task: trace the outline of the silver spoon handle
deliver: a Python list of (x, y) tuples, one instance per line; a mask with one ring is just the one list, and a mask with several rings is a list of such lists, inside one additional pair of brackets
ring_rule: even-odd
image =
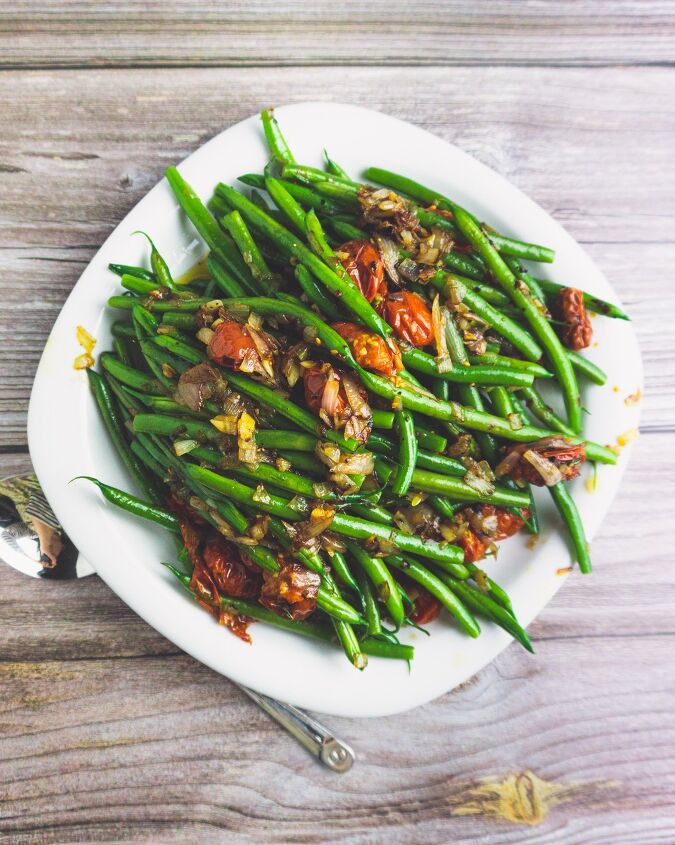
[(322, 724), (297, 708), (240, 686), (239, 688), (264, 710), (328, 768), (337, 773), (347, 772), (352, 766), (355, 758), (354, 753), (350, 746), (335, 736)]

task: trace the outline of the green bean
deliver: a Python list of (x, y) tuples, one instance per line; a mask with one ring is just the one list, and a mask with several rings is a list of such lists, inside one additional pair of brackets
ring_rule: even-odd
[(117, 452), (133, 480), (139, 488), (148, 498), (153, 499), (155, 494), (154, 485), (148, 479), (128, 445), (123, 433), (123, 425), (119, 417), (115, 402), (105, 378), (91, 369), (86, 369), (89, 383), (102, 419)]
[(394, 567), (403, 572), (419, 584), (441, 602), (443, 606), (456, 618), (463, 630), (473, 638), (479, 637), (480, 627), (477, 621), (457, 597), (452, 589), (442, 580), (417, 562), (398, 556), (392, 556), (385, 557), (386, 564)]
[(104, 498), (119, 508), (147, 520), (152, 521), (175, 533), (180, 533), (180, 526), (177, 518), (170, 512), (155, 506), (151, 503), (138, 498), (126, 492), (90, 476), (78, 476), (75, 480), (82, 479), (90, 481), (98, 487)]
[(332, 174), (348, 181), (351, 181), (349, 176), (345, 170), (329, 156), (326, 150), (324, 148), (323, 153), (327, 170)]
[(302, 264), (298, 264), (295, 269), (295, 276), (301, 288), (309, 300), (318, 307), (323, 314), (329, 319), (333, 321), (340, 321), (341, 315), (338, 306), (326, 295), (321, 287), (317, 284), (312, 275)]
[(356, 568), (355, 575), (360, 593), (363, 597), (364, 616), (366, 621), (367, 634), (373, 638), (382, 634), (382, 627), (379, 607), (371, 586), (370, 582), (361, 568)]
[(480, 586), (479, 579), (481, 583), (485, 583), (489, 591), (489, 593), (495, 601), (507, 610), (511, 615), (515, 617), (515, 615), (510, 598), (504, 589), (492, 579), (474, 563), (467, 563), (466, 565), (470, 572), (473, 580)]
[(146, 280), (138, 277), (127, 274), (123, 274), (120, 280), (120, 284), (127, 290), (140, 295), (147, 295), (155, 291), (159, 290), (158, 282)]
[(160, 286), (166, 287), (174, 292), (177, 288), (166, 261), (162, 257), (149, 235), (143, 231), (137, 230), (131, 234), (141, 234), (146, 238), (151, 248), (151, 267), (155, 277)]
[(536, 389), (532, 387), (522, 389), (521, 393), (533, 415), (546, 425), (549, 428), (561, 432), (570, 437), (574, 437), (574, 433), (570, 427), (562, 420), (558, 416), (551, 407), (547, 405)]
[(462, 385), (481, 384), (503, 384), (517, 386), (526, 386), (532, 383), (534, 375), (523, 370), (490, 365), (463, 367), (455, 367), (451, 370), (440, 373), (433, 357), (416, 348), (410, 348), (402, 353), (402, 359), (406, 367), (422, 374), (433, 376), (445, 381)]
[(275, 449), (281, 449), (294, 452), (309, 452), (314, 453), (318, 438), (318, 434), (307, 434), (302, 432), (275, 430), (260, 430), (256, 432), (256, 441), (258, 445), (264, 448)]
[[(537, 362), (542, 357), (542, 348), (527, 331), (514, 320), (491, 305), (475, 292), (466, 288), (461, 289), (462, 302), (469, 307), (471, 311), (487, 323), (497, 332), (504, 337), (529, 360)], [(439, 290), (447, 293), (448, 279), (447, 274), (440, 272), (431, 277), (430, 282)], [(454, 290), (457, 290), (458, 284), (456, 278), (450, 277), (450, 282)], [(478, 229), (478, 233), (484, 237), (483, 233)], [(497, 253), (497, 259), (501, 260)], [(506, 272), (510, 273), (507, 267)]]
[(148, 374), (127, 365), (123, 363), (109, 353), (104, 353), (100, 356), (99, 361), (103, 368), (121, 383), (145, 393), (153, 395), (164, 395), (164, 390), (159, 382), (154, 378), (150, 378)]
[(525, 284), (520, 284), (494, 247), (485, 233), (477, 225), (472, 217), (462, 209), (455, 207), (454, 212), (458, 225), (464, 234), (486, 261), (497, 281), (523, 312), (527, 321), (548, 354), (552, 366), (561, 384), (569, 423), (574, 432), (579, 433), (581, 429), (581, 403), (578, 387), (572, 366), (558, 338), (550, 325), (537, 306), (533, 296)]
[(169, 167), (166, 172), (166, 177), (181, 207), (218, 260), (224, 267), (245, 289), (255, 293), (250, 275), (231, 238), (223, 232), (216, 221), (191, 187), (183, 178), (175, 167)]
[(133, 366), (133, 356), (132, 356), (129, 342), (126, 338), (114, 337), (112, 342), (113, 350), (121, 362), (129, 366)]
[(443, 496), (435, 495), (430, 495), (426, 501), (441, 515), (452, 521), (456, 513), (468, 504), (465, 502), (453, 503)]
[(363, 570), (375, 589), (380, 599), (385, 605), (398, 631), (404, 619), (404, 612), (402, 600), (394, 579), (382, 559), (372, 557), (357, 544), (352, 542), (347, 542), (347, 547), (350, 554)]
[(294, 163), (295, 160), (274, 116), (272, 108), (261, 112), (261, 118), (265, 137), (271, 153), (274, 157), (281, 165)]
[(162, 482), (166, 483), (168, 477), (165, 468), (141, 444), (138, 439), (134, 438), (130, 443), (130, 447), (136, 458)]
[(244, 288), (222, 265), (212, 254), (208, 260), (207, 266), (210, 274), (213, 280), (220, 289), (229, 297), (242, 296), (246, 293)]
[(486, 276), (484, 268), (470, 257), (462, 253), (451, 252), (443, 258), (446, 267), (453, 272), (459, 273), (471, 280), (478, 282), (483, 281)]
[(385, 525), (394, 525), (394, 520), (393, 515), (386, 509), (379, 505), (370, 502), (367, 504), (357, 504), (351, 505), (350, 510), (353, 515)]
[(282, 182), (272, 177), (267, 177), (265, 181), (265, 188), (277, 206), (296, 232), (297, 231), (302, 236), (305, 232), (306, 227), (305, 220), (305, 211), (292, 195), (288, 192)]
[(604, 385), (607, 380), (607, 375), (602, 369), (587, 358), (572, 350), (567, 350), (567, 355), (571, 362), (573, 367), (580, 373), (588, 378), (597, 385)]
[(580, 570), (583, 574), (590, 574), (592, 566), (583, 524), (575, 503), (564, 482), (560, 482), (547, 488), (549, 491), (560, 514), (568, 529)]
[(163, 313), (162, 318), (162, 325), (174, 326), (174, 327), (182, 329), (196, 329), (197, 325), (196, 317), (193, 313), (176, 312), (168, 311)]
[(374, 656), (378, 657), (411, 661), (414, 656), (414, 647), (406, 644), (388, 642), (376, 639), (367, 638), (360, 641), (360, 646), (362, 651), (369, 656)]
[(399, 464), (392, 482), (392, 492), (395, 496), (404, 497), (409, 490), (417, 459), (417, 441), (415, 435), (415, 428), (412, 416), (408, 411), (396, 413), (396, 425), (399, 435)]
[(348, 623), (334, 619), (332, 621), (337, 637), (341, 644), (346, 655), (350, 661), (357, 669), (362, 670), (367, 666), (367, 656), (361, 652), (360, 645), (352, 626)]
[[(149, 299), (144, 302), (144, 306), (153, 313), (158, 312), (178, 311), (183, 312), (195, 312), (210, 301), (210, 298), (202, 298), (196, 297), (188, 299), (169, 299), (165, 300), (153, 299)], [(138, 303), (138, 298), (126, 295), (117, 295), (108, 298), (108, 307), (126, 310), (131, 310), (134, 304)]]
[(519, 642), (530, 652), (535, 653), (527, 633), (520, 625), (512, 614), (486, 594), (466, 582), (455, 581), (439, 572), (439, 578), (465, 603), (500, 626)]
[(353, 189), (355, 186), (358, 191), (358, 186), (349, 179), (308, 166), (298, 165), (292, 163), (284, 166), (282, 172), (283, 179), (294, 179), (298, 181), (313, 184), (327, 183), (340, 186), (346, 186)]
[[(159, 348), (165, 344), (154, 342), (160, 337), (141, 341), (139, 345), (147, 362), (156, 361), (161, 366), (161, 372), (165, 372), (167, 367), (174, 371), (176, 376), (183, 373), (189, 366), (184, 357), (185, 356), (178, 357), (165, 348)], [(172, 391), (176, 387), (173, 375), (164, 376), (167, 380), (167, 391)], [(174, 340), (166, 336), (162, 336), (161, 341)], [(159, 378), (159, 370), (154, 374)]]
[(365, 240), (369, 239), (369, 235), (365, 230), (361, 229), (351, 222), (333, 217), (322, 218), (322, 224), (327, 226), (340, 242), (348, 242), (354, 240)]
[[(357, 595), (361, 592), (358, 584), (350, 569), (345, 556), (342, 552), (333, 551), (332, 553), (329, 553), (329, 561), (332, 571), (341, 583), (354, 591)], [(367, 614), (364, 614), (367, 618)]]
[(340, 298), (341, 304), (351, 311), (369, 328), (385, 338), (392, 330), (372, 308), (358, 288), (338, 275), (289, 231), (280, 225), (259, 209), (245, 197), (222, 183), (215, 189), (241, 212), (243, 216), (259, 228), (285, 252), (289, 253), (306, 266), (309, 271), (336, 296)]
[[(481, 366), (485, 365), (508, 369), (514, 369), (528, 373), (534, 377), (539, 378), (552, 378), (553, 374), (537, 363), (521, 359), (504, 356), (494, 353), (486, 353), (478, 355), (469, 355), (469, 360), (472, 365), (477, 366)], [(497, 384), (496, 380), (493, 384)]]
[(443, 453), (447, 447), (448, 443), (447, 438), (430, 431), (421, 429), (417, 422), (415, 424), (415, 434), (419, 447), (437, 453)]
[[(554, 250), (537, 244), (533, 244), (497, 234), (489, 230), (491, 239), (501, 254), (546, 263), (552, 263), (555, 256)], [(454, 223), (441, 215), (427, 209), (416, 208), (415, 210), (420, 223), (427, 228), (439, 227), (456, 235), (457, 229)]]
[(454, 500), (466, 502), (474, 502), (478, 501), (492, 503), (497, 505), (510, 506), (521, 508), (528, 506), (529, 501), (526, 494), (513, 490), (497, 487), (491, 495), (482, 495), (464, 482), (457, 478), (444, 475), (440, 475), (421, 469), (416, 469), (413, 475), (412, 484), (414, 489), (449, 497)]
[(278, 285), (275, 275), (271, 272), (266, 262), (239, 211), (235, 210), (222, 217), (221, 223), (229, 232), (240, 251), (246, 265), (254, 281), (265, 294), (272, 293)]
[(124, 264), (110, 263), (107, 268), (117, 275), (122, 276), (126, 274), (149, 281), (156, 281), (155, 275), (152, 271), (145, 268)]

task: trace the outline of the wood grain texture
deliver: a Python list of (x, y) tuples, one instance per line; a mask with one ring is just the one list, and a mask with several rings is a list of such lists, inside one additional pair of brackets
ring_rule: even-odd
[(441, 3), (425, 0), (413, 4), (398, 0), (373, 0), (366, 4), (353, 0), (340, 3), (260, 0), (205, 4), (185, 0), (93, 3), (70, 0), (13, 3), (5, 0), (0, 5), (0, 67), (159, 66), (323, 65), (330, 64), (363, 65), (391, 64), (404, 65), (541, 65), (672, 64), (675, 38), (675, 8), (671, 2), (652, 0), (577, 0), (573, 3), (541, 2), (520, 3), (515, 0), (497, 0), (488, 4), (457, 0)]
[(0, 99), (4, 118), (0, 142), (0, 477), (28, 469), (24, 416), (33, 375), (45, 338), (65, 298), (98, 246), (169, 165), (180, 160), (215, 133), (267, 105), (323, 98), (364, 104), (415, 122), (472, 153), (516, 183), (566, 226), (610, 278), (635, 320), (647, 371), (642, 435), (620, 492), (595, 543), (593, 578), (573, 576), (531, 627), (535, 657), (514, 646), (459, 689), (409, 714), (378, 720), (326, 719), (358, 752), (356, 768), (342, 778), (325, 772), (230, 683), (189, 658), (141, 621), (95, 576), (77, 582), (47, 584), (0, 567), (0, 842), (15, 845), (106, 842), (255, 845), (672, 845), (675, 841), (675, 597), (670, 550), (675, 507), (675, 441), (675, 296), (672, 280), (675, 209), (675, 48), (675, 2), (509, 2), (300, 2), (70, 2), (0, 0)]
[(5, 271), (0, 278), (0, 364), (4, 388), (0, 396), (0, 445), (25, 444), (24, 420), (30, 386), (45, 338), (65, 298), (96, 249), (133, 205), (155, 184), (168, 164), (179, 161), (217, 132), (268, 104), (317, 99), (336, 99), (369, 105), (419, 124), (462, 147), (516, 183), (567, 227), (587, 248), (614, 285), (634, 317), (647, 367), (648, 385), (645, 413), (647, 426), (669, 427), (675, 410), (675, 333), (663, 330), (663, 314), (675, 309), (675, 290), (670, 280), (675, 218), (675, 173), (671, 163), (675, 126), (672, 70), (659, 68), (619, 69), (537, 69), (535, 88), (529, 88), (530, 70), (519, 68), (416, 70), (413, 77), (406, 69), (346, 69), (338, 76), (330, 69), (303, 70), (284, 68), (272, 70), (207, 69), (146, 71), (64, 71), (0, 73), (0, 99), (8, 116), (0, 143), (0, 186), (3, 198), (0, 245)]

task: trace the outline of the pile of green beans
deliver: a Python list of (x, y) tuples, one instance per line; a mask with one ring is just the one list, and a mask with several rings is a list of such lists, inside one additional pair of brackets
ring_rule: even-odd
[[(89, 477), (108, 502), (169, 532), (176, 539), (178, 564), (165, 564), (183, 586), (196, 596), (181, 520), (189, 513), (205, 531), (219, 532), (265, 575), (274, 576), (288, 558), (319, 576), (315, 610), (308, 620), (282, 615), (255, 600), (219, 595), (219, 608), (341, 647), (354, 667), (364, 669), (368, 655), (411, 661), (415, 650), (397, 639), (399, 632), (416, 623), (416, 596), (424, 592), (470, 637), (480, 636), (476, 614), (501, 627), (528, 650), (533, 648), (507, 594), (466, 552), (467, 521), (481, 504), (503, 509), (536, 534), (539, 525), (531, 486), (491, 475), (509, 448), (555, 435), (584, 446), (588, 460), (614, 464), (614, 451), (583, 439), (578, 376), (603, 385), (607, 376), (583, 355), (563, 349), (547, 310), (561, 286), (534, 278), (521, 261), (553, 263), (554, 250), (495, 232), (450, 199), (397, 173), (373, 167), (364, 174), (375, 185), (356, 182), (326, 154), (324, 171), (297, 163), (271, 110), (260, 115), (271, 158), (264, 172), (239, 177), (249, 194), (221, 182), (206, 205), (174, 166), (166, 174), (179, 205), (209, 248), (208, 279), (184, 283), (175, 277), (148, 233), (148, 267), (110, 264), (125, 291), (108, 300), (119, 316), (112, 327), (113, 351), (101, 354), (99, 372), (88, 371), (92, 393), (112, 443), (128, 471), (133, 493)], [(377, 232), (361, 210), (362, 197), (380, 186), (395, 192), (424, 230), (448, 234), (459, 247), (440, 256), (434, 269), (409, 287), (444, 314), (435, 350), (401, 342), (401, 370), (395, 375), (378, 373), (332, 325), (347, 320), (395, 353), (398, 336), (378, 298), (367, 297), (342, 263), (341, 243), (368, 238), (377, 246)], [(210, 358), (208, 345), (219, 325), (203, 321), (209, 313), (267, 333), (276, 343), (305, 346), (305, 355), (357, 380), (367, 398), (373, 428), (357, 439), (315, 413), (303, 397), (302, 382), (283, 381), (279, 364), (267, 384), (233, 362), (227, 367)], [(570, 535), (571, 549), (583, 573), (591, 569), (581, 518), (564, 481), (548, 488)], [(179, 388), (180, 375), (206, 362), (221, 386), (195, 407), (186, 406)], [(253, 414), (256, 463), (243, 463), (238, 456), (235, 432), (241, 416), (229, 414), (223, 391)], [(556, 387), (566, 409), (564, 417), (546, 403), (537, 389), (539, 378)], [(628, 319), (617, 307), (585, 294), (587, 308), (610, 317)], [(463, 314), (484, 328), (485, 343), (477, 348), (459, 319)], [(361, 458), (374, 469), (340, 479), (339, 466)], [(320, 514), (328, 521), (318, 540), (297, 541)], [(325, 460), (336, 453), (340, 462), (333, 473)], [(401, 247), (399, 261), (411, 262), (410, 251)]]

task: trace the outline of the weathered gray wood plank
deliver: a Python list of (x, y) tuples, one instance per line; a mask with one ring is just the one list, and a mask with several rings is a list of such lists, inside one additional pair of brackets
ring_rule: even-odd
[[(385, 841), (400, 845), (542, 843), (640, 845), (649, 842), (670, 845), (675, 827), (671, 794), (675, 785), (673, 694), (672, 637), (542, 642), (536, 662), (512, 648), (463, 688), (405, 716), (376, 721), (332, 719), (330, 724), (357, 747), (360, 763), (343, 778), (325, 772), (228, 683), (187, 657), (68, 661), (0, 664), (3, 689), (0, 770), (2, 802), (0, 842), (50, 842), (346, 843), (368, 845)], [(519, 791), (509, 790), (509, 780), (519, 776)]]
[(505, 0), (484, 4), (459, 1), (406, 3), (401, 0), (362, 3), (352, 0), (337, 4), (324, 1), (308, 4), (298, 0), (282, 3), (260, 0), (203, 5), (183, 0), (137, 3), (126, 0), (102, 4), (83, 2), (4, 2), (0, 7), (0, 65), (24, 67), (103, 65), (107, 66), (356, 64), (443, 65), (464, 64), (579, 65), (672, 63), (675, 38), (675, 8), (671, 2), (608, 0), (567, 3), (541, 2), (524, 4)]
[(675, 400), (675, 336), (664, 329), (664, 315), (675, 310), (675, 294), (669, 281), (675, 216), (675, 173), (670, 163), (675, 130), (671, 69), (597, 70), (551, 69), (537, 70), (537, 86), (531, 88), (529, 71), (519, 68), (416, 70), (413, 78), (406, 69), (315, 70), (310, 73), (292, 68), (259, 71), (227, 69), (155, 71), (149, 84), (146, 71), (0, 73), (0, 98), (8, 117), (0, 144), (0, 185), (4, 201), (0, 224), (0, 252), (5, 270), (0, 280), (0, 445), (25, 443), (25, 412), (34, 370), (47, 333), (63, 301), (86, 263), (117, 222), (158, 180), (167, 164), (180, 160), (215, 133), (268, 104), (305, 99), (334, 98), (370, 105), (416, 122), (464, 148), (511, 179), (556, 216), (588, 249), (614, 284), (635, 318), (647, 366), (649, 392), (644, 406), (647, 426), (671, 426)]

